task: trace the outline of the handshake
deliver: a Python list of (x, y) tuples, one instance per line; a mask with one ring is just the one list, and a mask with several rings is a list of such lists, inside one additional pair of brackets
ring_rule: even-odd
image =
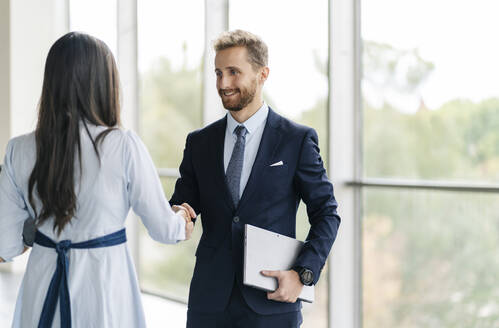
[(182, 215), (186, 222), (185, 229), (185, 240), (189, 240), (191, 238), (194, 227), (194, 224), (193, 219), (195, 219), (197, 215), (196, 214), (193, 208), (187, 203), (183, 203), (182, 205), (174, 205), (173, 204), (172, 209), (175, 213), (179, 213)]

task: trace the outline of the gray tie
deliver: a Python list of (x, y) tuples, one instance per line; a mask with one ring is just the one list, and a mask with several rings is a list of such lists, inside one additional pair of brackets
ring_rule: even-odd
[(227, 169), (226, 174), (226, 182), (233, 200), (235, 208), (237, 208), (240, 196), (240, 186), (241, 174), (243, 165), (244, 157), (245, 142), (245, 138), (247, 131), (243, 125), (236, 126), (235, 132), (237, 136), (237, 140), (234, 147)]

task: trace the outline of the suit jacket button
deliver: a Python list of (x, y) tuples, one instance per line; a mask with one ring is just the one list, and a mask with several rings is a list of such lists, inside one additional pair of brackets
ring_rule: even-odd
[(233, 218), (233, 222), (238, 223), (240, 219), (238, 216), (236, 216)]

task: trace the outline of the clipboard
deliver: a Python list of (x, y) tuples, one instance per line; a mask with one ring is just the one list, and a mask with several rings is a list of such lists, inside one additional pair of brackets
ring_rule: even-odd
[[(266, 277), (259, 273), (263, 270), (290, 270), (304, 243), (303, 242), (284, 235), (273, 232), (247, 224), (245, 224), (244, 266), (243, 271), (243, 284), (266, 291), (274, 291), (278, 288), (277, 280), (272, 277)], [(314, 286), (304, 286), (299, 297), (300, 300), (311, 303), (314, 301)]]

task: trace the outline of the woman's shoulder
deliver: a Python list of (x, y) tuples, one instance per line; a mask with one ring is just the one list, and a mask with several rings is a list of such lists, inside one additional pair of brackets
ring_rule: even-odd
[(35, 131), (31, 131), (31, 132), (24, 134), (16, 136), (10, 139), (9, 143), (15, 144), (22, 143), (33, 143), (35, 140)]
[(3, 164), (4, 168), (14, 177), (19, 180), (22, 177), (28, 176), (32, 169), (36, 158), (36, 145), (34, 132), (29, 133), (17, 136), (9, 140), (5, 153), (5, 157), (0, 160), (0, 164)]
[(13, 156), (15, 153), (24, 152), (27, 150), (31, 151), (36, 149), (35, 135), (34, 131), (29, 133), (17, 136), (10, 139), (7, 146), (6, 155), (9, 156)]
[(122, 149), (127, 157), (131, 155), (131, 154), (141, 150), (144, 146), (144, 145), (141, 139), (135, 131), (121, 127), (115, 127), (105, 136), (105, 140), (102, 142), (107, 145), (105, 146), (108, 150), (110, 147), (116, 150), (118, 149)]
[[(88, 122), (87, 123), (88, 131), (94, 141), (101, 138), (103, 138), (99, 141), (108, 146), (114, 147), (128, 143), (130, 138), (130, 132), (126, 129), (120, 126), (110, 127), (98, 125), (94, 125)], [(84, 129), (83, 125), (81, 132), (84, 137), (88, 138), (88, 136)]]
[(122, 143), (127, 147), (131, 144), (133, 144), (139, 141), (140, 141), (140, 137), (133, 130), (127, 129), (123, 127), (116, 127), (111, 130), (106, 137), (107, 139), (108, 137), (113, 141)]

